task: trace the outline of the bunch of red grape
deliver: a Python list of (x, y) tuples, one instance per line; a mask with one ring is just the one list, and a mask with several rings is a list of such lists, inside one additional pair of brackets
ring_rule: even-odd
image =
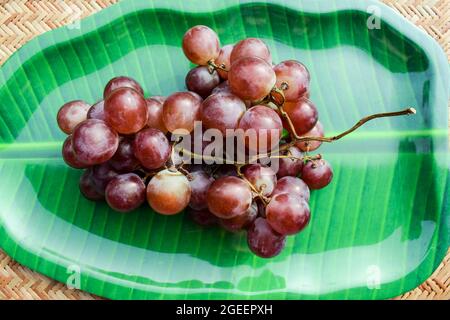
[[(219, 225), (232, 232), (246, 230), (250, 249), (259, 256), (268, 258), (277, 255), (284, 248), (286, 236), (296, 234), (305, 228), (310, 219), (309, 199), (311, 190), (323, 188), (330, 183), (333, 175), (330, 165), (319, 156), (312, 156), (307, 153), (316, 150), (322, 142), (315, 140), (302, 140), (297, 137), (323, 137), (323, 128), (318, 119), (318, 111), (309, 98), (310, 75), (306, 67), (298, 61), (288, 60), (273, 66), (270, 50), (261, 39), (247, 38), (234, 45), (220, 46), (217, 34), (207, 26), (194, 26), (184, 35), (182, 46), (186, 57), (197, 66), (186, 75), (187, 91), (174, 93), (166, 98), (161, 96), (145, 97), (142, 86), (129, 77), (118, 77), (111, 80), (105, 88), (102, 100), (92, 106), (82, 101), (69, 102), (60, 109), (57, 116), (58, 125), (68, 136), (64, 143), (62, 152), (65, 162), (73, 168), (86, 169), (80, 179), (80, 190), (85, 197), (92, 200), (106, 200), (109, 206), (118, 212), (129, 212), (141, 206), (146, 201), (155, 212), (166, 215), (175, 215), (187, 208), (193, 220), (202, 226)], [(182, 159), (176, 151), (176, 143), (172, 137), (181, 133), (186, 137), (193, 132), (196, 121), (200, 121), (204, 130), (213, 129), (221, 133), (226, 141), (235, 130), (255, 131), (256, 144), (246, 136), (243, 142), (247, 150), (254, 149), (270, 158), (274, 149), (279, 152), (276, 158), (279, 167), (277, 171), (258, 160), (251, 163), (213, 164), (191, 164)], [(203, 139), (202, 150), (206, 150), (209, 142)], [(225, 156), (216, 152), (215, 157)]]

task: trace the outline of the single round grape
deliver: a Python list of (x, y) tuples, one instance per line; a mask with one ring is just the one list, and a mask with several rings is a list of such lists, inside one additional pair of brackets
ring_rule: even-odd
[(105, 195), (108, 205), (113, 209), (120, 212), (129, 212), (139, 207), (145, 202), (146, 196), (146, 189), (145, 185), (140, 177), (133, 173), (119, 175), (112, 179), (107, 185)]
[(92, 176), (92, 169), (87, 169), (82, 175), (80, 178), (79, 185), (80, 190), (84, 197), (90, 200), (96, 201), (104, 199), (104, 195), (98, 191), (94, 183)]
[(106, 122), (107, 123), (118, 132), (122, 134), (132, 134), (138, 132), (147, 124), (148, 114), (146, 101), (142, 95), (136, 91), (130, 88), (119, 88), (114, 91), (105, 99), (104, 110)]
[(286, 83), (288, 85), (288, 89), (284, 91), (286, 101), (296, 101), (304, 96), (308, 92), (310, 83), (310, 76), (309, 72), (305, 66), (301, 63), (297, 61), (293, 60), (288, 60), (280, 63), (274, 67), (277, 79), (276, 86), (280, 88), (282, 83)]
[(72, 167), (76, 169), (80, 169), (87, 168), (88, 166), (79, 160), (75, 153), (73, 149), (73, 145), (72, 136), (68, 136), (65, 141), (62, 148), (62, 153), (65, 163)]
[(148, 109), (147, 126), (150, 128), (154, 128), (159, 130), (166, 134), (168, 131), (164, 124), (163, 117), (163, 103), (161, 103), (158, 99), (152, 98), (148, 98), (150, 99), (146, 99), (147, 109)]
[(211, 185), (214, 181), (214, 178), (210, 177), (205, 171), (201, 170), (196, 170), (190, 173), (191, 178), (190, 181), (191, 192), (191, 196), (189, 204), (190, 207), (196, 210), (200, 210), (208, 208), (207, 199), (207, 193)]
[(277, 255), (281, 252), (285, 245), (286, 237), (279, 234), (271, 228), (266, 219), (259, 217), (253, 223), (249, 228), (247, 234), (247, 242), (249, 247), (251, 251), (260, 257), (265, 258), (269, 258), (273, 257)]
[(268, 151), (277, 146), (281, 138), (283, 127), (282, 121), (277, 113), (268, 107), (260, 105), (257, 105), (247, 110), (242, 117), (239, 123), (239, 128), (244, 130), (246, 133), (246, 145), (250, 150), (259, 151)]
[(195, 64), (200, 65), (207, 65), (209, 61), (214, 60), (218, 57), (220, 51), (220, 47), (219, 40), (217, 34), (213, 30), (206, 26), (198, 25), (188, 30), (183, 37), (182, 46), (185, 55), (189, 60)]
[(158, 95), (156, 96), (152, 96), (148, 99), (152, 99), (157, 101), (161, 103), (162, 105), (165, 102), (166, 98), (167, 97), (162, 96), (158, 96)]
[(255, 57), (260, 58), (266, 62), (270, 65), (272, 64), (272, 59), (270, 51), (268, 47), (261, 39), (255, 38), (248, 38), (243, 40), (242, 40), (235, 45), (231, 53), (230, 58), (231, 64), (232, 64), (242, 58), (249, 57)]
[(233, 62), (228, 74), (228, 80), (232, 92), (244, 100), (258, 101), (268, 96), (275, 85), (276, 81), (276, 76), (271, 65), (259, 58), (255, 57), (245, 57)]
[(225, 81), (221, 83), (212, 90), (211, 94), (222, 93), (232, 93), (228, 81)]
[(253, 202), (249, 209), (243, 214), (229, 219), (220, 219), (219, 222), (222, 227), (226, 230), (232, 232), (237, 232), (241, 230), (245, 229), (251, 225), (258, 215), (258, 207), (256, 203), (257, 202)]
[(298, 195), (294, 194), (282, 193), (284, 194), (278, 194), (272, 198), (266, 208), (266, 218), (271, 227), (277, 232), (283, 235), (292, 235), (297, 233), (304, 229), (309, 222), (310, 218), (310, 210), (307, 202)]
[(135, 80), (129, 77), (123, 76), (119, 76), (121, 77), (116, 77), (110, 80), (106, 86), (104, 91), (104, 95), (103, 95), (105, 100), (112, 92), (120, 88), (130, 88), (134, 90), (143, 96), (144, 94), (144, 90), (143, 90), (141, 85)]
[(72, 138), (73, 149), (79, 161), (89, 166), (99, 164), (108, 161), (114, 155), (117, 150), (119, 142), (118, 134), (103, 121), (94, 119), (87, 119), (75, 128)]
[[(215, 59), (215, 64), (219, 66), (225, 66), (226, 71), (227, 69), (228, 71), (231, 65), (230, 60), (231, 53), (234, 47), (233, 45), (225, 45), (220, 49), (219, 56)], [(228, 72), (220, 69), (216, 69), (222, 79), (227, 80), (228, 78)]]
[(245, 166), (242, 172), (247, 180), (258, 190), (260, 190), (265, 197), (271, 195), (277, 183), (276, 175), (272, 169), (266, 166), (259, 164), (252, 164)]
[(277, 184), (271, 196), (272, 198), (278, 194), (286, 193), (290, 194), (294, 194), (299, 196), (309, 202), (310, 196), (310, 191), (306, 183), (302, 179), (295, 177), (287, 176), (277, 180)]
[[(319, 141), (304, 141), (302, 142), (297, 142), (296, 145), (299, 149), (305, 152), (309, 152), (317, 150), (321, 145), (323, 143)], [(320, 121), (318, 121), (312, 130), (302, 135), (302, 136), (307, 137), (324, 137), (324, 131), (323, 126)]]
[(228, 133), (234, 134), (235, 129), (238, 127), (240, 119), (246, 111), (246, 107), (243, 101), (238, 97), (230, 93), (218, 93), (210, 96), (202, 103), (202, 124), (207, 129), (218, 129), (224, 136), (228, 136), (227, 129), (233, 130)]
[(208, 227), (213, 226), (218, 224), (218, 218), (206, 209), (199, 210), (195, 210), (191, 208), (187, 208), (187, 212), (190, 218), (197, 224), (201, 226)]
[(214, 70), (212, 73), (210, 73), (207, 66), (199, 66), (190, 70), (186, 77), (185, 82), (186, 86), (190, 92), (194, 92), (200, 95), (203, 99), (208, 97), (211, 93), (214, 88), (220, 83), (220, 78), (218, 72)]
[(167, 129), (172, 133), (181, 133), (192, 132), (194, 128), (194, 121), (201, 121), (201, 106), (202, 100), (200, 96), (192, 92), (177, 92), (168, 97), (163, 106), (163, 121)]
[(310, 161), (305, 164), (303, 168), (301, 177), (310, 189), (314, 190), (321, 189), (327, 186), (331, 182), (333, 177), (333, 173), (332, 169), (330, 165), (326, 160), (321, 159), (319, 160)]
[(113, 157), (109, 160), (109, 164), (110, 164), (112, 168), (118, 172), (125, 173), (131, 172), (137, 169), (140, 165), (139, 160), (135, 157), (133, 147), (133, 141), (128, 138), (121, 138), (120, 142), (117, 150)]
[(171, 150), (168, 139), (160, 130), (152, 128), (148, 128), (139, 132), (136, 136), (134, 141), (133, 148), (135, 156), (144, 167), (151, 170), (160, 168), (167, 162), (170, 156)]
[(210, 187), (207, 194), (207, 201), (209, 210), (218, 217), (224, 219), (229, 219), (245, 213), (251, 205), (252, 201), (252, 193), (248, 184), (243, 180), (236, 177), (231, 176), (220, 178), (213, 182)]
[[(316, 124), (318, 120), (318, 113), (317, 109), (313, 103), (307, 99), (303, 98), (294, 102), (286, 102), (284, 105), (284, 109), (288, 115), (291, 120), (298, 135), (301, 135), (306, 133), (313, 129)], [(285, 121), (285, 128), (290, 132), (290, 128)]]
[(154, 176), (150, 181), (147, 187), (147, 199), (150, 206), (158, 213), (165, 215), (173, 215), (178, 213), (185, 209), (189, 203), (191, 195), (191, 188), (188, 180), (184, 175), (177, 171), (173, 172), (169, 170), (163, 170)]
[(105, 194), (105, 190), (109, 182), (119, 174), (113, 169), (109, 163), (110, 162), (107, 162), (102, 164), (92, 167), (92, 176), (91, 178), (97, 192), (103, 195)]
[(64, 133), (68, 134), (72, 134), (76, 126), (82, 122), (87, 119), (87, 114), (91, 106), (85, 102), (80, 100), (76, 100), (63, 105), (58, 112), (57, 117), (57, 122), (59, 127)]
[(290, 156), (300, 159), (283, 158), (279, 160), (279, 168), (277, 173), (277, 177), (280, 178), (287, 176), (297, 176), (300, 174), (303, 167), (303, 161), (301, 160), (303, 156), (302, 152), (295, 146), (289, 148), (287, 153), (283, 153), (286, 157), (288, 152)]
[(89, 110), (87, 114), (87, 118), (90, 119), (96, 119), (104, 121), (106, 121), (104, 110), (104, 100), (101, 100), (92, 106)]

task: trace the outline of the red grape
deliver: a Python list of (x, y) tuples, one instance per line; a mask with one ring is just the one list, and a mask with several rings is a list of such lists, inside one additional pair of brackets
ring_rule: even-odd
[(310, 191), (306, 183), (302, 179), (290, 176), (286, 176), (278, 180), (275, 188), (271, 196), (273, 197), (278, 194), (286, 193), (291, 194), (295, 194), (301, 197), (307, 201), (309, 201), (310, 197)]
[(311, 190), (321, 189), (327, 186), (331, 182), (333, 177), (333, 173), (332, 169), (330, 165), (326, 160), (321, 159), (319, 160), (309, 161), (304, 165), (301, 176), (304, 181), (308, 186)]
[(92, 176), (92, 169), (88, 169), (81, 175), (79, 183), (79, 187), (81, 192), (87, 199), (95, 201), (104, 199), (104, 195), (98, 191), (94, 183)]
[(200, 65), (207, 65), (209, 61), (214, 60), (218, 57), (220, 51), (220, 47), (219, 40), (217, 34), (213, 30), (206, 26), (198, 25), (188, 30), (185, 34), (183, 38), (182, 45), (183, 50), (186, 56), (189, 60), (195, 64)]
[(232, 93), (230, 88), (229, 85), (228, 81), (225, 81), (221, 83), (212, 90), (211, 94), (222, 93)]
[(64, 104), (58, 112), (57, 117), (57, 121), (58, 125), (63, 132), (67, 134), (72, 134), (76, 126), (82, 122), (87, 119), (87, 114), (91, 106), (85, 102), (80, 100), (77, 100)]
[(150, 99), (146, 99), (147, 109), (148, 109), (147, 126), (150, 128), (154, 128), (159, 130), (166, 134), (168, 131), (164, 124), (163, 117), (163, 102), (160, 102), (160, 100), (153, 98), (148, 98)]
[(232, 134), (234, 134), (234, 129), (238, 128), (239, 121), (246, 110), (246, 106), (242, 100), (233, 94), (229, 93), (216, 93), (207, 98), (202, 105), (202, 124), (207, 129), (218, 129), (225, 136), (227, 136), (227, 129), (233, 130)]
[(103, 195), (105, 194), (105, 190), (109, 182), (119, 174), (111, 167), (111, 166), (108, 162), (92, 167), (92, 180), (97, 192)]
[(230, 176), (226, 177), (220, 178), (213, 182), (208, 191), (207, 196), (207, 201), (209, 210), (218, 217), (224, 219), (229, 219), (245, 213), (251, 205), (252, 201), (252, 193), (248, 184), (243, 180), (236, 177)]
[(266, 208), (266, 218), (271, 227), (277, 232), (283, 235), (292, 235), (297, 233), (304, 229), (309, 222), (310, 218), (310, 210), (306, 200), (295, 194), (281, 193), (283, 194), (278, 194), (272, 198)]
[[(318, 120), (318, 113), (317, 109), (313, 103), (307, 99), (303, 98), (299, 100), (294, 102), (286, 102), (284, 105), (284, 109), (288, 115), (291, 120), (298, 135), (301, 135), (306, 133), (313, 129), (316, 124)], [(290, 132), (290, 127), (285, 122), (285, 128)]]
[(228, 74), (228, 79), (231, 90), (243, 100), (259, 101), (266, 97), (271, 91), (275, 85), (276, 81), (276, 76), (270, 64), (261, 59), (256, 57), (246, 57), (233, 62)]
[(259, 217), (253, 223), (250, 227), (247, 233), (247, 242), (249, 247), (252, 252), (259, 256), (263, 258), (269, 258), (273, 257), (277, 255), (281, 252), (285, 245), (286, 237), (279, 234), (271, 228), (266, 219)]
[(262, 59), (271, 65), (272, 63), (272, 59), (270, 51), (266, 44), (261, 40), (257, 38), (248, 38), (243, 40), (242, 40), (235, 45), (231, 53), (230, 58), (231, 64), (242, 58), (249, 57), (257, 57)]
[[(229, 69), (231, 65), (230, 60), (230, 56), (232, 51), (234, 47), (233, 45), (224, 45), (220, 50), (219, 56), (217, 57), (215, 61), (216, 65), (221, 66), (221, 65), (225, 66), (225, 69)], [(216, 69), (222, 79), (227, 80), (228, 78), (228, 72), (224, 71), (220, 69)]]
[(168, 139), (160, 130), (152, 128), (148, 128), (139, 132), (136, 136), (134, 142), (133, 147), (134, 153), (136, 157), (144, 167), (151, 170), (160, 168), (166, 163), (170, 156), (171, 150)]
[(133, 141), (128, 138), (121, 138), (120, 142), (117, 150), (113, 157), (109, 161), (109, 163), (113, 169), (117, 171), (117, 172), (126, 173), (136, 170), (140, 164), (134, 154), (133, 145)]
[[(298, 159), (283, 158), (279, 160), (279, 168), (277, 173), (277, 177), (280, 178), (287, 176), (297, 176), (300, 174), (303, 167), (303, 160), (299, 159)], [(298, 147), (293, 146), (288, 149), (288, 151), (289, 155), (298, 158), (302, 158), (303, 156), (302, 152), (297, 148)], [(287, 152), (286, 154), (283, 155), (287, 155)]]
[(219, 222), (222, 227), (228, 231), (233, 232), (237, 232), (248, 227), (257, 217), (258, 215), (258, 207), (256, 203), (257, 202), (253, 202), (249, 209), (243, 214), (237, 216), (230, 219), (220, 219)]
[(269, 196), (273, 191), (276, 185), (277, 181), (276, 175), (272, 169), (268, 167), (264, 166), (260, 164), (252, 164), (245, 166), (242, 172), (247, 180), (258, 190), (260, 190), (264, 196)]
[(166, 127), (171, 133), (181, 133), (192, 132), (194, 128), (194, 121), (201, 121), (201, 105), (202, 101), (201, 97), (191, 92), (177, 92), (168, 97), (163, 106), (163, 120)]
[[(319, 141), (304, 141), (302, 142), (297, 142), (296, 145), (299, 149), (305, 152), (309, 152), (317, 150), (321, 145), (323, 143)], [(307, 137), (324, 137), (324, 131), (323, 126), (320, 121), (318, 121), (312, 130), (302, 135), (302, 136)]]
[(132, 134), (137, 132), (143, 128), (147, 124), (148, 114), (146, 101), (142, 95), (136, 91), (130, 88), (121, 88), (115, 90), (105, 99), (104, 110), (106, 122), (119, 133), (124, 134)]
[(88, 166), (80, 161), (74, 152), (73, 147), (73, 145), (72, 136), (68, 136), (65, 141), (63, 145), (62, 152), (63, 158), (66, 164), (67, 164), (71, 167), (78, 169), (87, 168)]
[(107, 185), (105, 194), (108, 205), (113, 209), (120, 212), (128, 212), (137, 208), (145, 202), (146, 195), (145, 192), (146, 188), (141, 178), (137, 175), (133, 173), (119, 175), (112, 179)]
[(217, 224), (219, 219), (214, 215), (206, 209), (199, 210), (195, 210), (191, 208), (188, 208), (187, 211), (190, 218), (198, 225), (208, 227), (213, 226)]
[[(278, 114), (273, 110), (268, 107), (261, 105), (257, 105), (247, 110), (242, 117), (239, 123), (239, 128), (244, 130), (246, 133), (246, 145), (250, 150), (268, 151), (274, 148), (278, 144), (282, 134), (282, 129), (283, 127), (282, 122)], [(254, 137), (251, 136), (252, 133), (255, 133)]]
[(189, 90), (198, 94), (203, 98), (205, 98), (209, 96), (214, 88), (220, 83), (220, 79), (219, 74), (214, 70), (211, 74), (207, 66), (199, 66), (189, 71), (187, 75), (185, 80), (186, 86)]
[(192, 191), (190, 200), (189, 205), (192, 209), (199, 210), (205, 209), (208, 207), (207, 202), (207, 193), (210, 186), (214, 181), (214, 178), (210, 177), (207, 173), (202, 170), (196, 170), (190, 173), (191, 177), (190, 183), (191, 191)]
[(144, 95), (144, 91), (139, 83), (135, 80), (131, 78), (123, 76), (122, 76), (111, 79), (106, 86), (104, 92), (104, 99), (106, 99), (111, 93), (117, 89), (122, 88), (130, 88), (136, 91), (141, 95), (143, 96)]
[(158, 213), (166, 215), (173, 215), (179, 213), (188, 206), (190, 200), (191, 192), (189, 181), (184, 175), (177, 171), (173, 172), (169, 170), (163, 170), (154, 176), (150, 181), (147, 187), (147, 200), (151, 207)]
[(286, 101), (295, 101), (299, 99), (304, 96), (309, 89), (310, 75), (307, 69), (304, 65), (297, 61), (293, 60), (288, 60), (282, 62), (274, 67), (277, 79), (276, 86), (280, 87), (283, 82), (288, 84), (288, 89), (284, 91)]
[(87, 165), (93, 165), (105, 162), (112, 158), (118, 148), (119, 140), (118, 134), (113, 130), (103, 121), (94, 119), (87, 119), (75, 128), (72, 138), (73, 149), (79, 161)]
[(87, 118), (90, 119), (96, 119), (104, 121), (106, 121), (104, 111), (104, 100), (101, 100), (92, 106), (89, 110), (87, 114)]

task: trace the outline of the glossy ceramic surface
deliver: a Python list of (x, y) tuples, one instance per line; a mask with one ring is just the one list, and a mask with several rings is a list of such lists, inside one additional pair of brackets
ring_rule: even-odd
[[(271, 0), (266, 2), (197, 0), (191, 1), (137, 1), (127, 0), (81, 22), (80, 28), (63, 28), (36, 38), (19, 51), (0, 69), (0, 246), (20, 263), (63, 282), (79, 269), (81, 289), (110, 298), (198, 298), (202, 299), (251, 298), (295, 299), (300, 298), (336, 298), (365, 299), (393, 297), (417, 286), (435, 270), (449, 245), (449, 206), (448, 113), (449, 66), (443, 52), (433, 40), (385, 6), (373, 1), (342, 0), (326, 1)], [(319, 149), (334, 166), (335, 177), (330, 187), (312, 194), (312, 221), (306, 231), (289, 239), (283, 254), (266, 261), (248, 252), (244, 234), (233, 235), (217, 229), (202, 230), (182, 215), (167, 217), (156, 215), (146, 207), (127, 215), (112, 212), (106, 204), (90, 202), (81, 197), (78, 188), (79, 171), (68, 168), (61, 159), (60, 151), (64, 135), (58, 130), (55, 118), (59, 106), (72, 99), (83, 99), (93, 103), (101, 98), (102, 88), (109, 79), (118, 75), (129, 75), (143, 83), (147, 94), (167, 95), (184, 87), (184, 77), (190, 66), (181, 49), (180, 42), (185, 30), (196, 24), (209, 25), (217, 31), (224, 45), (249, 36), (261, 37), (269, 44), (275, 60), (296, 59), (306, 64), (312, 75), (312, 99), (318, 106), (322, 122), (329, 134), (345, 130), (361, 117), (373, 113), (397, 110), (410, 106), (417, 108), (417, 116), (379, 120), (369, 124), (346, 139)], [(367, 21), (374, 10), (381, 15), (381, 29), (367, 29)]]

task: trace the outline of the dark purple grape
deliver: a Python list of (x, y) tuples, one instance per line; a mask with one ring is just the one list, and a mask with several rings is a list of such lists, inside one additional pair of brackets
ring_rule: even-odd
[(63, 145), (62, 152), (63, 158), (66, 164), (76, 169), (81, 169), (86, 168), (89, 166), (80, 161), (74, 152), (72, 142), (72, 136), (68, 136), (65, 141)]
[(256, 202), (253, 202), (249, 209), (243, 214), (230, 219), (220, 219), (219, 222), (222, 227), (226, 230), (232, 232), (237, 232), (241, 230), (245, 229), (251, 225), (258, 215), (258, 206)]
[(271, 196), (273, 197), (278, 194), (287, 193), (292, 194), (296, 194), (301, 197), (307, 201), (309, 201), (310, 197), (310, 191), (306, 183), (302, 179), (295, 177), (287, 176), (278, 180), (275, 188)]
[(207, 66), (199, 66), (189, 71), (187, 75), (185, 81), (187, 89), (200, 95), (204, 99), (208, 97), (211, 93), (214, 88), (220, 83), (220, 79), (219, 74), (214, 70), (211, 74)]
[(81, 192), (87, 199), (95, 201), (102, 200), (104, 199), (104, 195), (98, 191), (95, 185), (93, 180), (92, 169), (90, 168), (86, 170), (85, 171), (80, 178), (79, 185), (80, 190)]
[(269, 258), (273, 257), (277, 255), (281, 252), (285, 245), (286, 237), (279, 234), (271, 228), (266, 219), (259, 217), (253, 223), (249, 228), (247, 234), (247, 242), (249, 247), (252, 252), (259, 256), (263, 258)]
[[(288, 151), (289, 155), (301, 159), (297, 159), (283, 158), (279, 160), (279, 168), (277, 173), (277, 177), (280, 178), (287, 176), (297, 176), (300, 174), (303, 167), (303, 160), (300, 158), (304, 157), (302, 153), (297, 147), (293, 146), (288, 149)], [(283, 154), (286, 155), (287, 153)]]
[(119, 174), (111, 167), (109, 163), (103, 163), (92, 168), (92, 180), (95, 187), (98, 192), (103, 195), (105, 194), (105, 190), (109, 182)]
[(199, 210), (195, 210), (191, 208), (187, 208), (187, 212), (190, 218), (197, 224), (201, 226), (208, 227), (213, 226), (218, 224), (218, 218), (209, 211), (209, 210), (205, 209)]
[(144, 95), (144, 91), (139, 83), (135, 80), (131, 78), (123, 76), (122, 76), (111, 79), (109, 82), (106, 86), (104, 92), (104, 99), (105, 99), (115, 90), (121, 88), (130, 88), (136, 91), (141, 95)]
[(301, 197), (296, 194), (281, 193), (283, 194), (278, 194), (272, 197), (266, 208), (266, 215), (267, 221), (274, 230), (280, 234), (285, 235), (292, 235), (297, 233), (304, 229), (309, 222), (310, 218), (310, 209), (306, 201)]
[(140, 177), (133, 173), (119, 175), (112, 179), (107, 185), (105, 194), (108, 205), (113, 209), (120, 212), (128, 212), (134, 210), (144, 203), (146, 198), (145, 185)]
[(332, 169), (330, 165), (326, 160), (321, 159), (319, 160), (309, 161), (304, 165), (301, 176), (303, 180), (308, 186), (311, 190), (321, 189), (327, 186), (331, 182), (333, 177), (333, 173)]
[(207, 209), (208, 206), (207, 201), (207, 193), (210, 186), (214, 181), (214, 178), (210, 177), (207, 173), (202, 170), (196, 170), (190, 173), (191, 179), (190, 178), (191, 196), (189, 206), (194, 209), (197, 210)]
[(117, 150), (113, 157), (109, 161), (109, 163), (114, 170), (121, 173), (126, 173), (131, 172), (137, 169), (140, 165), (139, 160), (135, 157), (133, 147), (133, 141), (128, 138), (122, 138), (120, 142)]
[(259, 164), (251, 164), (246, 166), (245, 166), (242, 172), (246, 178), (257, 190), (261, 191), (264, 196), (269, 196), (273, 191), (277, 183), (277, 179), (276, 175), (272, 169), (266, 166)]

